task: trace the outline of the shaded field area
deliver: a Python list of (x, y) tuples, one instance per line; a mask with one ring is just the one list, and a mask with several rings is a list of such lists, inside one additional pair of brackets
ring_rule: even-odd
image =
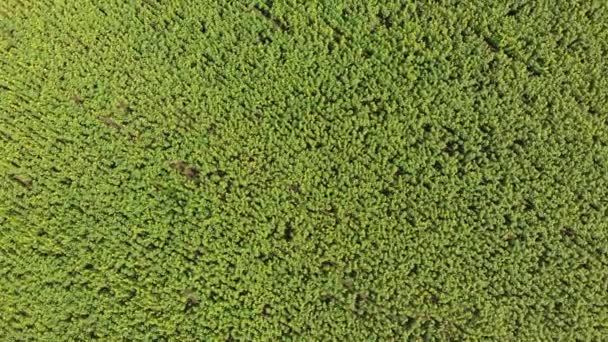
[(312, 341), (603, 340), (608, 334), (608, 5), (603, 1), (514, 1), (491, 5), (489, 1), (176, 0), (41, 1), (7, 0), (0, 2), (0, 336), (8, 341), (42, 340), (259, 341), (291, 340)]

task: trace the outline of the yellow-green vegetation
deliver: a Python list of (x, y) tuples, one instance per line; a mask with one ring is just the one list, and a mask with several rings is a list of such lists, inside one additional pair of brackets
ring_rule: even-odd
[(497, 1), (177, 0), (3, 0), (0, 6), (0, 339), (8, 341), (129, 340), (170, 341), (343, 341), (392, 340), (601, 341), (608, 337), (608, 4), (603, 0)]

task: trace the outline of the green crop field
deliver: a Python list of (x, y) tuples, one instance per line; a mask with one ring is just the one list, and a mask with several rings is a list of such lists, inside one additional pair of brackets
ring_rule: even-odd
[(472, 1), (354, 0), (0, 0), (0, 341), (9, 341), (439, 341), (608, 341), (608, 4), (605, 0)]

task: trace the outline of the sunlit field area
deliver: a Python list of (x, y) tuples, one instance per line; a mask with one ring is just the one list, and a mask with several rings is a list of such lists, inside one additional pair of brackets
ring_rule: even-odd
[(608, 337), (608, 6), (605, 1), (523, 1), (187, 0), (0, 0), (0, 340), (11, 341), (429, 341), (493, 340), (498, 341), (602, 341)]

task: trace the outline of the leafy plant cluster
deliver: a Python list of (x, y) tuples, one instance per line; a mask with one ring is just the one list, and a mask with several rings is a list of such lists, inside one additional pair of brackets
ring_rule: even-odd
[(608, 336), (608, 29), (608, 6), (602, 1), (451, 1), (251, 0), (35, 1), (9, 0), (0, 4), (0, 335), (9, 340), (114, 340), (120, 338), (151, 340), (496, 340), (601, 340)]

